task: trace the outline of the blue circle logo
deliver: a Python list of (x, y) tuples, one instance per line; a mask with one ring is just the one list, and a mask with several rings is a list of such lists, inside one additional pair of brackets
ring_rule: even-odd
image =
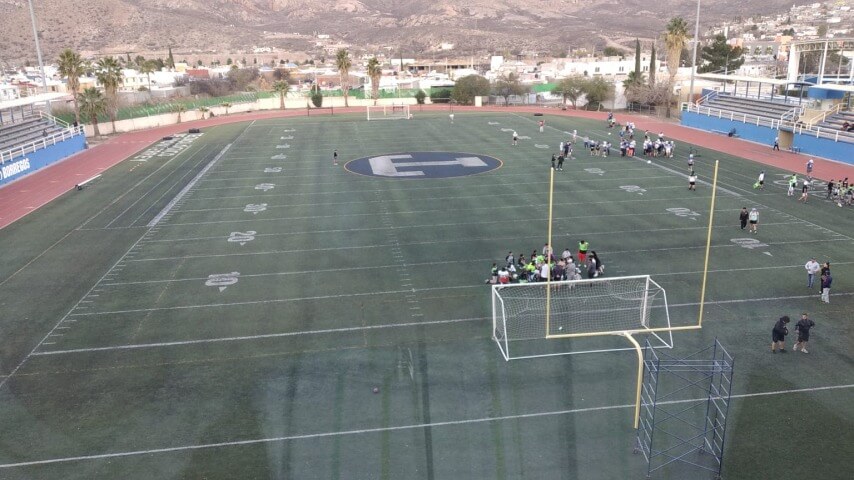
[(490, 156), (467, 153), (449, 152), (408, 152), (402, 153), (381, 155), (361, 158), (348, 162), (344, 167), (350, 172), (368, 176), (394, 178), (421, 179), (446, 178), (466, 176), (483, 173), (499, 168), (503, 163), (499, 160)]

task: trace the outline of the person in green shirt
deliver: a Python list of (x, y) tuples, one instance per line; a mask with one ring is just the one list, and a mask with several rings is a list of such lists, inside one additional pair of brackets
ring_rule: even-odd
[(578, 256), (579, 264), (584, 264), (586, 259), (588, 248), (589, 250), (589, 244), (586, 240), (581, 240), (578, 244)]

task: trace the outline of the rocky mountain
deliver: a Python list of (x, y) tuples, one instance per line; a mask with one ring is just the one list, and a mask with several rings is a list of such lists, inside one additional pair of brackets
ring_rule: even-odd
[[(413, 55), (422, 54), (442, 42), (456, 43), (455, 53), (466, 55), (491, 51), (532, 51), (550, 52), (573, 47), (605, 44), (610, 39), (626, 43), (635, 37), (655, 39), (671, 16), (680, 15), (692, 20), (696, 3), (691, 0), (464, 0), (83, 0), (34, 0), (45, 57), (53, 58), (64, 46), (91, 52), (162, 51), (170, 44), (183, 51), (243, 51), (254, 45), (270, 46), (289, 51), (311, 51), (315, 46), (306, 36), (318, 33), (329, 34), (332, 38), (369, 49), (387, 46), (402, 48)], [(0, 0), (0, 62), (34, 58), (27, 0)], [(704, 0), (701, 20), (706, 24), (726, 18), (783, 12), (792, 5), (793, 0)]]

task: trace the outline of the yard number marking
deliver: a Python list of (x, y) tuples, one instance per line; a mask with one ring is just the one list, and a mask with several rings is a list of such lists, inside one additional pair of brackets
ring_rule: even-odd
[(698, 216), (700, 216), (700, 214), (696, 212), (686, 208), (678, 207), (668, 208), (665, 210), (674, 214), (679, 217), (686, 217), (692, 220), (696, 221)]
[(535, 144), (535, 147), (541, 149), (545, 149), (549, 148), (548, 145), (540, 144)]
[(251, 213), (254, 215), (267, 209), (268, 204), (264, 203), (259, 204), (247, 204), (243, 212)]
[(510, 132), (515, 131), (511, 128), (501, 128), (503, 129), (499, 129), (503, 132)]
[(289, 136), (283, 136), (279, 138), (282, 140), (293, 140), (294, 138), (294, 136), (292, 135), (287, 135)]
[(494, 126), (495, 125), (500, 125), (500, 123), (498, 122), (494, 122), (490, 121), (492, 122), (488, 122), (488, 125)]
[(277, 154), (279, 155), (272, 156), (271, 159), (272, 160), (283, 160), (287, 158), (287, 155), (281, 154)]
[(269, 167), (264, 169), (264, 173), (278, 173), (282, 172), (282, 168), (280, 167)]
[(208, 279), (205, 283), (206, 286), (218, 287), (220, 292), (224, 291), (227, 287), (235, 284), (238, 282), (239, 272), (229, 272), (231, 273), (215, 274), (208, 275)]
[(277, 149), (286, 149), (290, 148), (290, 145), (288, 144), (281, 144), (276, 146)]
[(248, 231), (246, 232), (232, 232), (227, 240), (228, 242), (233, 243), (239, 243), (242, 247), (246, 243), (254, 240), (257, 233), (256, 231)]
[(602, 176), (606, 173), (605, 171), (599, 168), (586, 168), (585, 171), (591, 174), (594, 174)]
[(629, 193), (636, 193), (639, 195), (643, 195), (643, 193), (647, 191), (646, 190), (636, 185), (623, 185), (625, 186), (620, 186), (619, 188)]
[[(751, 250), (758, 248), (764, 248), (769, 247), (769, 245), (761, 242), (759, 240), (752, 238), (734, 238), (729, 241), (743, 248)], [(770, 252), (766, 251), (761, 253), (763, 253), (769, 256), (773, 256)]]
[(285, 133), (289, 133), (294, 132), (297, 130), (293, 129), (284, 129), (283, 132)]
[(266, 192), (274, 188), (275, 188), (275, 184), (269, 183), (261, 183), (263, 184), (259, 184), (254, 187), (257, 190), (262, 190)]

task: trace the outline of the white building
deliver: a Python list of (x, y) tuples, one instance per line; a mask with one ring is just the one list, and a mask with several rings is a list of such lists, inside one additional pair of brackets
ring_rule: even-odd
[(15, 100), (20, 98), (20, 92), (17, 86), (6, 83), (0, 83), (0, 101), (6, 101)]

